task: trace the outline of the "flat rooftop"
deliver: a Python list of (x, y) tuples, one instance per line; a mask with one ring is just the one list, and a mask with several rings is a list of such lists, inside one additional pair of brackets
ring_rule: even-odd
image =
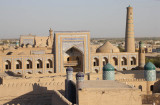
[(109, 80), (85, 80), (84, 83), (84, 87), (82, 88), (101, 88), (116, 89), (125, 89), (123, 88), (130, 89), (134, 87), (124, 84), (126, 83), (121, 83), (117, 81)]

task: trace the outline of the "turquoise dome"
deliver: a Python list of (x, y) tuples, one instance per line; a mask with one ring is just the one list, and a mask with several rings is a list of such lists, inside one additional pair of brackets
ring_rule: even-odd
[(148, 62), (144, 67), (145, 70), (155, 70), (156, 68), (154, 64), (150, 62)]
[(114, 71), (116, 69), (109, 63), (108, 63), (103, 67), (103, 71)]

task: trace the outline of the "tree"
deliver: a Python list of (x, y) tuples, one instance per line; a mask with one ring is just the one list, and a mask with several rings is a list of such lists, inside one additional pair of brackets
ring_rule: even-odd
[(152, 62), (156, 67), (160, 68), (160, 56), (157, 56), (153, 58), (147, 58), (146, 56), (146, 64), (148, 62)]

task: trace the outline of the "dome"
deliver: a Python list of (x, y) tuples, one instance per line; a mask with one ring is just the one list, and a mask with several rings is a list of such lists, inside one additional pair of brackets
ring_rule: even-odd
[(113, 66), (109, 63), (108, 63), (103, 67), (103, 71), (114, 71), (115, 70)]
[(66, 71), (73, 71), (73, 68), (71, 67), (67, 67)]
[(106, 42), (95, 51), (98, 53), (111, 53), (120, 52), (118, 48), (117, 47), (112, 45), (111, 43), (107, 41), (108, 42)]
[(144, 67), (145, 70), (155, 70), (156, 68), (154, 64), (150, 62), (148, 62)]
[(33, 45), (29, 44), (28, 43), (27, 48), (32, 48), (32, 46)]
[(78, 72), (76, 75), (76, 77), (84, 77), (84, 73), (82, 72)]

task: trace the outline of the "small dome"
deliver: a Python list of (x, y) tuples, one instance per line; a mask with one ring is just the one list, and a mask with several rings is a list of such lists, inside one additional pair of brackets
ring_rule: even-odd
[(28, 44), (27, 47), (28, 48), (32, 48), (32, 45)]
[(95, 51), (98, 53), (111, 53), (120, 52), (118, 48), (117, 47), (112, 45), (111, 43), (107, 41), (108, 42), (106, 42)]
[(103, 71), (114, 71), (116, 69), (109, 63), (108, 63), (103, 67)]
[(156, 68), (154, 64), (150, 62), (148, 62), (144, 67), (145, 70), (155, 70)]
[(84, 73), (82, 72), (78, 72), (76, 75), (76, 77), (84, 77)]
[(71, 67), (67, 67), (66, 71), (73, 71), (73, 68)]

